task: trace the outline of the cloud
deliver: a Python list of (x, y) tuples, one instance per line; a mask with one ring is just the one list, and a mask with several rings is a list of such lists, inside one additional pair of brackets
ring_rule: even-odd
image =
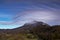
[(11, 15), (4, 14), (0, 13), (0, 17), (10, 17)]
[(56, 19), (59, 18), (57, 16), (59, 15), (54, 15), (57, 13), (55, 11), (43, 10), (29, 10), (31, 11), (26, 11), (21, 14), (25, 14), (21, 16), (17, 16), (19, 17), (15, 18), (15, 21), (19, 24), (21, 22), (23, 24), (27, 22), (34, 21), (34, 20), (46, 22), (47, 23), (48, 21), (48, 23), (52, 21), (56, 21), (60, 19)]
[[(15, 27), (18, 27), (24, 25), (25, 23), (30, 22), (35, 20), (37, 20), (37, 21), (42, 21), (49, 24), (54, 25), (54, 24), (60, 24), (59, 22), (60, 20), (58, 15), (59, 15), (59, 12), (56, 12), (56, 11), (50, 11), (50, 10), (28, 10), (28, 11), (21, 12), (21, 14), (17, 14), (17, 16), (13, 18), (13, 21), (9, 21), (9, 22), (8, 21), (0, 21), (0, 24), (2, 24), (2, 25), (11, 26), (11, 28), (15, 28)], [(10, 27), (6, 27), (6, 28), (10, 28)], [(5, 28), (4, 26), (3, 28)], [(23, 14), (21, 15), (21, 14)], [(19, 16), (20, 15), (20, 16)], [(59, 20), (59, 21), (58, 20)], [(15, 26), (16, 25), (16, 26)]]
[(0, 21), (0, 24), (4, 25), (8, 25), (12, 24), (12, 21)]
[(60, 24), (59, 22), (60, 20), (59, 15), (60, 17), (60, 10), (59, 12), (60, 8), (60, 4), (59, 6), (60, 0), (4, 0), (6, 1), (2, 1), (2, 5), (0, 6), (4, 5), (4, 8), (8, 8), (9, 10), (9, 8), (13, 10), (10, 11), (18, 12), (20, 13), (15, 13), (17, 14), (13, 16), (15, 17), (11, 16), (14, 14), (12, 12), (12, 15), (10, 15), (2, 14), (1, 12), (0, 17), (4, 18), (5, 17), (11, 19), (11, 21), (0, 21), (0, 24), (5, 25), (22, 25), (26, 23), (34, 20), (41, 21), (51, 24), (53, 23), (53, 24), (57, 23), (55, 24)]
[(0, 24), (7, 25), (14, 23), (13, 22), (12, 17), (13, 19), (13, 15), (6, 14), (0, 13)]

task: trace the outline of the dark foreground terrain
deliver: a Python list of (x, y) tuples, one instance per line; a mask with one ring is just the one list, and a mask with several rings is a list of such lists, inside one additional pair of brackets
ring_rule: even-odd
[(57, 25), (51, 26), (45, 23), (41, 22), (34, 22), (36, 23), (30, 24), (28, 23), (23, 25), (23, 26), (18, 28), (12, 29), (0, 29), (0, 40), (60, 40), (60, 25)]

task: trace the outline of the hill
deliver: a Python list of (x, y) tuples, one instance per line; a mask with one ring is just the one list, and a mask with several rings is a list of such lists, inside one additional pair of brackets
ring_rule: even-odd
[(27, 23), (25, 24), (21, 27), (20, 27), (13, 29), (0, 29), (0, 40), (60, 40), (60, 25), (57, 25), (51, 26), (43, 22), (38, 22), (36, 21), (32, 23)]

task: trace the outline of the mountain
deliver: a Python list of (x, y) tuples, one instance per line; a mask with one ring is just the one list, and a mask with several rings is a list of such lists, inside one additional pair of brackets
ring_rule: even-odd
[(23, 26), (13, 29), (0, 29), (0, 39), (3, 40), (60, 40), (60, 25), (55, 25), (51, 26), (46, 23), (37, 21), (32, 21), (34, 22), (24, 24)]
[(20, 27), (12, 29), (0, 29), (0, 31), (1, 33), (6, 32), (6, 33), (9, 32), (16, 32), (14, 31), (18, 32), (19, 31), (20, 32), (29, 30), (33, 30), (32, 29), (37, 27), (37, 28), (41, 27), (39, 28), (45, 28), (46, 26), (46, 28), (50, 26), (50, 25), (47, 24), (42, 22), (35, 21), (32, 23), (27, 23)]
[[(20, 32), (22, 33), (22, 32), (28, 33), (29, 31), (31, 31), (32, 29), (37, 28), (37, 29), (39, 28), (41, 30), (41, 29), (45, 29), (51, 26), (43, 22), (34, 21), (33, 23), (26, 23), (26, 24), (24, 24), (22, 27), (17, 28), (13, 29), (14, 31), (18, 32), (19, 31)], [(17, 29), (18, 31), (16, 31)], [(20, 30), (20, 31), (19, 31)]]

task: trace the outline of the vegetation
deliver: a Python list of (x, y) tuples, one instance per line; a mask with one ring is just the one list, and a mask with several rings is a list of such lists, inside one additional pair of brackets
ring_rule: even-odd
[(23, 26), (18, 28), (12, 29), (0, 29), (0, 40), (60, 40), (60, 25), (51, 26), (42, 22), (38, 22), (33, 24), (27, 24), (26, 26), (26, 24)]

